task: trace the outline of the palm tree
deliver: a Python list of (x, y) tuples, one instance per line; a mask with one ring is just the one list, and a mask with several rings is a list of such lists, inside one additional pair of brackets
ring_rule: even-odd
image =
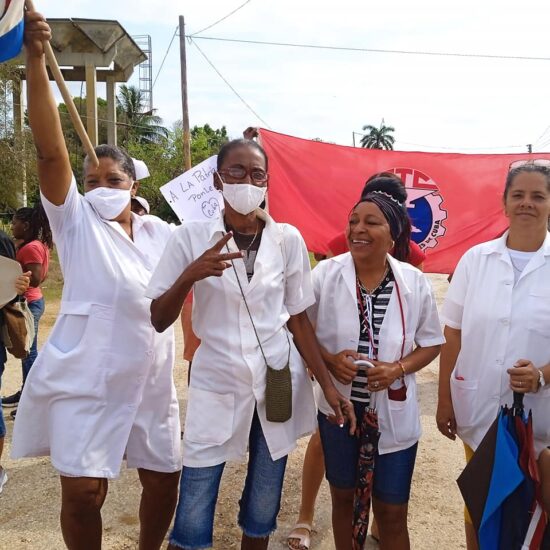
[(121, 85), (117, 99), (117, 112), (119, 124), (119, 128), (123, 136), (122, 141), (126, 144), (131, 141), (136, 141), (140, 143), (157, 143), (161, 142), (168, 137), (168, 130), (162, 126), (162, 118), (154, 114), (154, 110), (149, 111), (145, 111), (143, 92), (134, 86)]
[(395, 132), (395, 128), (390, 126), (385, 126), (383, 119), (379, 128), (372, 125), (366, 125), (362, 127), (365, 134), (361, 139), (360, 144), (362, 148), (393, 150), (393, 145), (396, 139), (390, 134)]

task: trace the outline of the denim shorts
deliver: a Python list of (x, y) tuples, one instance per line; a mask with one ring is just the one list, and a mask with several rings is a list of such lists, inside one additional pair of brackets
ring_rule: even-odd
[[(281, 495), (287, 457), (273, 461), (268, 449), (259, 418), (255, 412), (252, 423), (249, 438), (249, 457), (247, 474), (243, 492), (239, 504), (238, 524), (246, 535), (252, 538), (263, 538), (269, 536), (277, 527), (276, 519), (280, 508)], [(210, 467), (183, 467), (180, 483), (180, 494), (173, 527), (169, 542), (176, 547), (190, 550), (213, 547), (213, 528), (215, 509), (221, 478), (225, 464), (225, 463)]]
[[(342, 428), (329, 422), (325, 414), (318, 412), (318, 419), (320, 435), (322, 443), (326, 469), (326, 478), (331, 485), (340, 489), (351, 489), (355, 488), (357, 476), (357, 466), (359, 450), (359, 439), (355, 436), (351, 436), (346, 428)], [(418, 444), (417, 443), (407, 449), (385, 454), (376, 453), (372, 495), (383, 503), (400, 505), (407, 503), (410, 496), (410, 490)], [(364, 404), (354, 403), (358, 424), (364, 410)]]

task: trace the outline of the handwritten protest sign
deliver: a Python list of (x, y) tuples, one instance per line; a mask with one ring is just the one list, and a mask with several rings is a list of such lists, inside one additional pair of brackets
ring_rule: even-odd
[(223, 205), (223, 199), (221, 193), (214, 188), (213, 175), (216, 168), (217, 156), (212, 156), (160, 188), (162, 194), (181, 221), (202, 220), (209, 220), (218, 218), (221, 214), (221, 209)]

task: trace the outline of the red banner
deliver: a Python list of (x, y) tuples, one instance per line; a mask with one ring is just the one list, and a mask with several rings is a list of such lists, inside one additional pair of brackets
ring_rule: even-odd
[(521, 159), (550, 158), (550, 154), (475, 155), (388, 151), (364, 149), (306, 140), (261, 129), (261, 142), (269, 157), (269, 212), (277, 221), (290, 223), (301, 231), (309, 250), (321, 253), (328, 252), (327, 244), (346, 227), (349, 211), (358, 199), (366, 180), (376, 172), (391, 171), (399, 175), (405, 184), (408, 194), (407, 206), (413, 225), (412, 237), (426, 253), (425, 271), (437, 273), (451, 273), (464, 252), (476, 244), (495, 238), (505, 230), (508, 224), (503, 212), (502, 197), (506, 176), (511, 162)]

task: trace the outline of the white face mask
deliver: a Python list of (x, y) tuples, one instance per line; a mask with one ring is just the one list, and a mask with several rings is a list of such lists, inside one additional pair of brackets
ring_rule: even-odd
[(103, 220), (112, 220), (118, 217), (131, 200), (131, 189), (116, 189), (105, 187), (99, 187), (91, 191), (85, 192), (85, 197)]
[(223, 194), (224, 198), (235, 211), (241, 214), (246, 215), (258, 208), (265, 198), (267, 187), (260, 187), (246, 183), (241, 183), (229, 184), (223, 183)]

